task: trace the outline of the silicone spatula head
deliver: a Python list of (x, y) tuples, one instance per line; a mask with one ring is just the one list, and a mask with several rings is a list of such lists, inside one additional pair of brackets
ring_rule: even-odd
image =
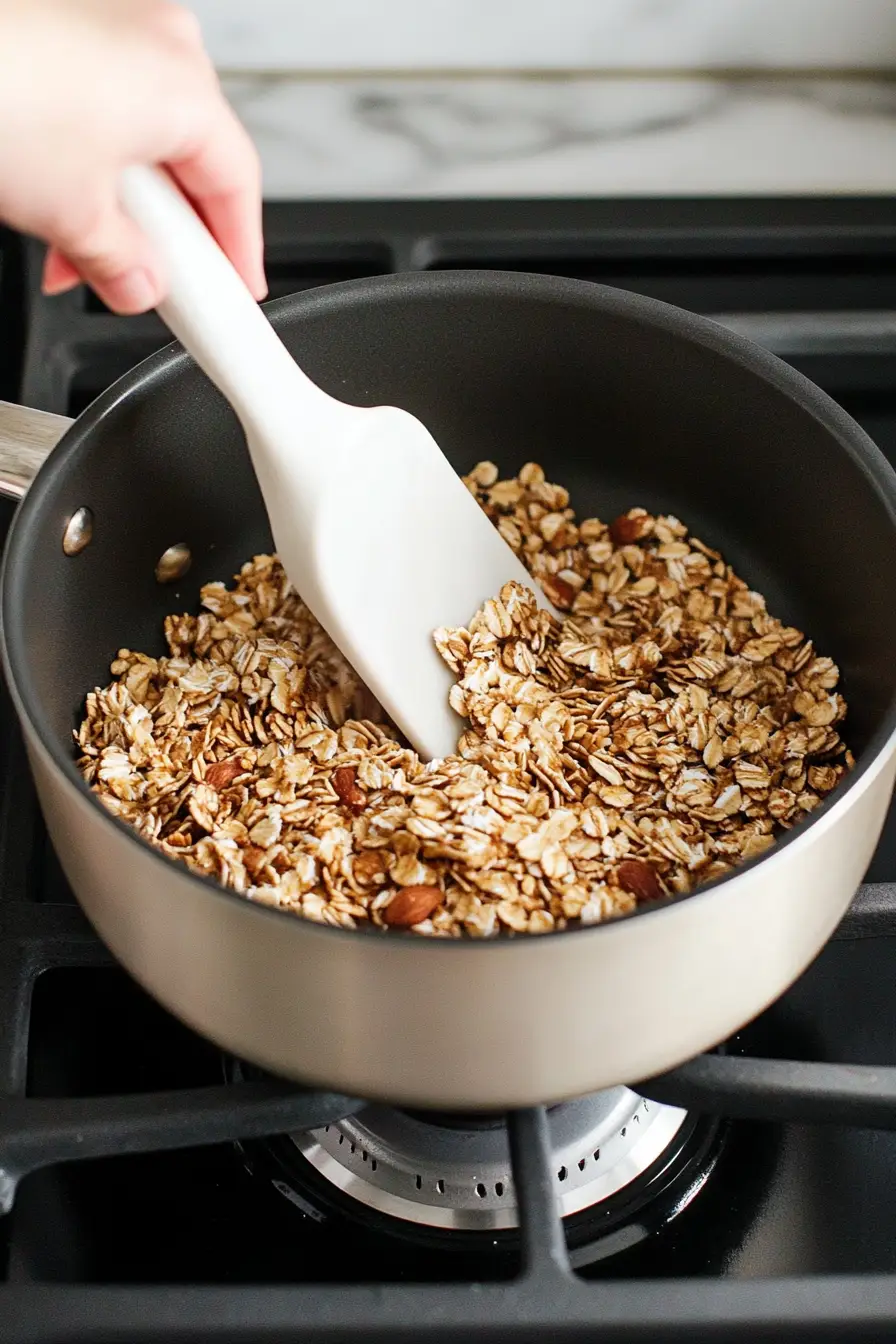
[(448, 705), (451, 675), (435, 649), (432, 632), (441, 625), (465, 625), (480, 605), (512, 579), (534, 588), (530, 576), (471, 496), (424, 425), (408, 412), (389, 406), (360, 409), (332, 398), (303, 374), (202, 222), (169, 180), (153, 170), (135, 167), (122, 174), (122, 203), (160, 252), (169, 274), (169, 295), (158, 310), (165, 322), (232, 405), (241, 422), (269, 516), (276, 550), (293, 586), (398, 727), (426, 760), (452, 753), (463, 725)]

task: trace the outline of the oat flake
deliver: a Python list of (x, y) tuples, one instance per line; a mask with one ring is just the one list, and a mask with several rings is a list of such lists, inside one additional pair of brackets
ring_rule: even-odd
[(537, 609), (531, 591), (509, 583), (463, 627), (435, 631), (436, 646), (455, 676), (450, 703), (466, 720), (455, 756), (427, 765), (407, 748), (290, 586), (276, 557), (260, 555), (244, 565), (232, 589), (215, 582), (202, 588), (200, 615), (171, 615), (164, 624), (169, 653), (160, 659), (123, 649), (111, 666), (113, 682), (90, 693), (77, 737), (80, 770), (105, 805), (169, 857), (256, 901), (334, 926), (389, 925), (389, 904), (425, 889), (439, 889), (443, 899), (414, 929), (422, 935), (448, 937), (535, 933), (598, 922), (631, 911), (641, 899), (685, 892), (766, 851), (778, 833), (809, 814), (855, 764), (838, 731), (846, 712), (835, 666), (798, 630), (783, 626), (715, 551), (690, 535), (682, 522), (635, 508), (611, 523), (576, 519), (566, 492), (533, 463), (503, 482), (493, 464), (483, 462), (465, 479), (468, 488), (559, 609), (558, 617)]

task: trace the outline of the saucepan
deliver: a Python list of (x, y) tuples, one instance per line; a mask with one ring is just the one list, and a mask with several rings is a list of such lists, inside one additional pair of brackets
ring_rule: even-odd
[[(896, 763), (896, 475), (862, 430), (823, 393), (777, 359), (707, 320), (632, 294), (556, 277), (460, 271), (386, 277), (331, 286), (271, 303), (269, 317), (304, 369), (330, 393), (357, 404), (396, 403), (420, 417), (460, 471), (487, 457), (509, 474), (533, 460), (569, 488), (580, 513), (609, 519), (635, 504), (682, 517), (766, 597), (774, 614), (808, 632), (840, 666), (850, 713), (845, 732), (858, 764), (827, 801), (765, 854), (710, 885), (605, 924), (537, 936), (434, 940), (403, 932), (330, 928), (254, 904), (167, 860), (101, 806), (76, 770), (72, 737), (88, 689), (108, 682), (110, 662), (122, 646), (160, 653), (163, 616), (196, 606), (201, 583), (230, 577), (248, 557), (272, 547), (267, 518), (236, 418), (179, 346), (169, 346), (127, 374), (73, 422), (5, 406), (0, 415), (0, 480), (23, 497), (12, 523), (2, 575), (3, 661), (50, 835), (72, 888), (102, 939), (134, 978), (185, 1023), (245, 1061), (287, 1078), (391, 1103), (441, 1108), (494, 1109), (554, 1101), (653, 1076), (726, 1039), (783, 992), (819, 952), (849, 904), (874, 850), (889, 802)], [(156, 564), (172, 546), (188, 547), (193, 566), (174, 586), (159, 584)]]

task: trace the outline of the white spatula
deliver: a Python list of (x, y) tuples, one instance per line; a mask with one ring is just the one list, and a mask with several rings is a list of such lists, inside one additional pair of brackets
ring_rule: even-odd
[(512, 579), (534, 586), (525, 569), (482, 512), (421, 422), (396, 407), (357, 408), (328, 396), (301, 371), (202, 222), (166, 176), (137, 166), (122, 175), (121, 201), (163, 256), (170, 282), (169, 296), (159, 309), (161, 317), (227, 399), (241, 421), (270, 520), (276, 549), (293, 585), (383, 707), (426, 760), (452, 753), (462, 724), (447, 703), (452, 676), (434, 649), (432, 633), (440, 625), (466, 624), (481, 603)]

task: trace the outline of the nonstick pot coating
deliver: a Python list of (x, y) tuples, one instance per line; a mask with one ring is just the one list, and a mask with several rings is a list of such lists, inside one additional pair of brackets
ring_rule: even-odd
[[(633, 504), (678, 515), (768, 598), (771, 611), (812, 634), (820, 651), (838, 660), (851, 706), (847, 738), (859, 752), (892, 714), (896, 673), (896, 582), (893, 472), (868, 439), (827, 397), (771, 357), (665, 305), (589, 284), (541, 277), (458, 272), (357, 281), (270, 304), (271, 318), (304, 369), (329, 392), (355, 404), (395, 403), (422, 417), (458, 471), (488, 457), (510, 474), (532, 459), (567, 488), (580, 515), (610, 518)], [(229, 578), (244, 560), (272, 545), (266, 517), (238, 424), (222, 398), (184, 356), (169, 350), (140, 365), (88, 411), (28, 496), (14, 524), (5, 577), (5, 631), (10, 664), (27, 712), (61, 761), (71, 762), (70, 736), (87, 688), (107, 682), (109, 663), (120, 647), (162, 652), (162, 619), (168, 612), (195, 609), (202, 582)], [(94, 513), (94, 540), (78, 557), (65, 557), (60, 542), (67, 517), (84, 505)], [(163, 550), (185, 541), (194, 559), (187, 578), (172, 586), (159, 585), (153, 571)], [(364, 556), (357, 555), (357, 582), (364, 584)]]

